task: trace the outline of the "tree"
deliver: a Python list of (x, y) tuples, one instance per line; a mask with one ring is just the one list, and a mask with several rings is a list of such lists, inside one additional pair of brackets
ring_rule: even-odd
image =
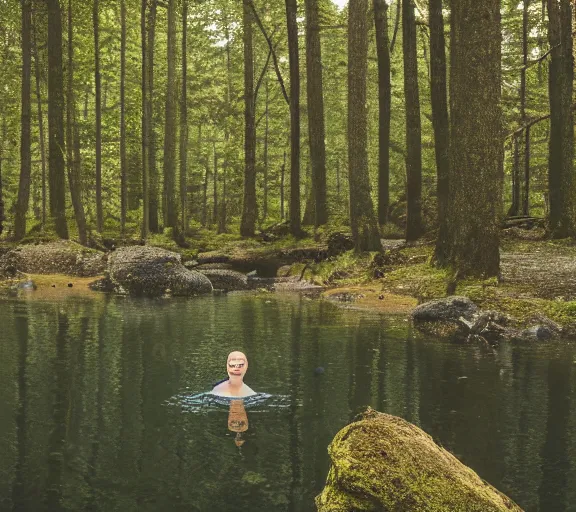
[(350, 203), (350, 216), (352, 231), (356, 251), (376, 251), (381, 249), (380, 237), (371, 197), (368, 170), (366, 92), (367, 54), (368, 45), (367, 36), (367, 18), (368, 0), (350, 0), (349, 7), (348, 32), (348, 147), (349, 169)]
[(154, 96), (154, 65), (155, 43), (157, 8), (157, 0), (149, 0), (149, 6), (147, 24), (147, 37), (146, 46), (147, 58), (146, 68), (147, 76), (146, 93), (147, 103), (146, 107), (147, 113), (147, 133), (146, 137), (147, 141), (147, 149), (148, 193), (149, 215), (149, 229), (154, 233), (159, 233), (158, 212), (158, 173), (156, 163), (156, 133), (155, 129), (153, 104)]
[(176, 199), (176, 156), (177, 134), (177, 92), (176, 69), (176, 0), (168, 0), (168, 9), (167, 70), (165, 116), (164, 158), (163, 163), (167, 226), (177, 230), (178, 227), (178, 219)]
[(64, 133), (64, 111), (62, 53), (62, 14), (59, 0), (47, 0), (48, 66), (48, 121), (49, 143), (49, 181), (50, 215), (54, 219), (56, 232), (60, 238), (68, 238), (68, 231), (65, 210), (65, 190)]
[(31, 43), (32, 39), (31, 20), (31, 0), (21, 0), (22, 22), (22, 57), (21, 108), (21, 132), (20, 155), (20, 174), (18, 196), (16, 211), (14, 233), (16, 240), (22, 239), (26, 232), (26, 219), (29, 203), (31, 172), (31, 58)]
[(422, 182), (422, 154), (420, 107), (418, 73), (416, 24), (413, 0), (402, 0), (402, 8), (403, 22), (402, 26), (403, 36), (404, 86), (406, 109), (406, 171), (407, 175), (406, 186), (407, 205), (406, 238), (409, 242), (415, 240), (421, 236), (422, 232), (421, 204)]
[(96, 170), (96, 201), (97, 223), (97, 230), (100, 234), (103, 229), (102, 185), (102, 106), (100, 57), (99, 36), (100, 38), (99, 23), (99, 0), (93, 0), (93, 19), (94, 41), (95, 68), (95, 90), (96, 148), (95, 158)]
[(434, 133), (435, 155), (437, 174), (437, 205), (439, 229), (435, 251), (435, 260), (443, 265), (447, 259), (445, 243), (448, 231), (448, 223), (447, 206), (449, 199), (449, 167), (450, 163), (449, 156), (449, 132), (450, 128), (448, 110), (444, 24), (442, 10), (442, 0), (429, 0), (430, 55), (431, 93), (432, 119)]
[(314, 225), (317, 227), (326, 223), (328, 219), (326, 199), (326, 161), (323, 88), (322, 68), (318, 0), (306, 0), (305, 4), (306, 10), (306, 56), (308, 124), (310, 155), (312, 178), (312, 190), (314, 210)]
[(254, 237), (257, 214), (256, 207), (256, 171), (255, 167), (256, 147), (255, 111), (254, 92), (254, 61), (253, 38), (253, 15), (251, 7), (251, 0), (243, 0), (243, 34), (244, 56), (244, 100), (245, 110), (244, 114), (245, 126), (244, 152), (245, 156), (244, 169), (244, 193), (242, 217), (240, 231), (242, 236)]
[(142, 115), (141, 122), (142, 142), (141, 153), (142, 181), (142, 198), (143, 214), (141, 230), (141, 236), (144, 240), (148, 237), (149, 231), (150, 203), (149, 198), (149, 169), (148, 165), (149, 139), (149, 133), (148, 126), (149, 122), (148, 101), (148, 93), (147, 89), (148, 85), (147, 56), (147, 33), (146, 14), (147, 0), (141, 0), (141, 17), (140, 21), (141, 29), (141, 69)]
[(450, 202), (448, 206), (448, 221), (449, 231), (446, 242), (447, 260), (455, 270), (458, 278), (468, 275), (497, 276), (499, 271), (499, 233), (502, 210), (503, 153), (502, 138), (501, 93), (501, 35), (500, 0), (489, 0), (479, 3), (475, 0), (451, 0), (450, 95), (451, 99), (450, 136)]
[(87, 233), (86, 222), (81, 192), (80, 159), (80, 152), (75, 150), (75, 144), (74, 137), (79, 135), (73, 130), (76, 125), (76, 114), (74, 88), (73, 35), (72, 0), (68, 0), (68, 72), (67, 80), (66, 137), (67, 167), (68, 179), (72, 202), (79, 236), (79, 240), (81, 244), (87, 244)]
[(549, 170), (548, 168), (550, 208), (549, 227), (552, 238), (576, 237), (576, 197), (573, 160), (574, 156), (574, 121), (572, 107), (574, 68), (572, 49), (572, 14), (570, 0), (547, 0), (549, 23), (549, 39), (551, 50), (551, 57), (549, 68), (550, 135), (549, 144)]
[(290, 187), (290, 210), (289, 214), (290, 222), (290, 231), (295, 236), (301, 236), (301, 229), (300, 184), (300, 82), (298, 36), (297, 11), (297, 4), (296, 0), (286, 0), (286, 8), (290, 77), (290, 150), (291, 160)]
[(126, 231), (127, 202), (128, 189), (127, 182), (126, 132), (126, 88), (125, 84), (126, 80), (126, 34), (127, 30), (126, 21), (126, 0), (121, 0), (120, 12), (121, 20), (121, 41), (120, 84), (120, 161), (121, 183), (120, 191), (121, 201), (121, 210), (120, 214), (121, 232), (124, 235)]
[(391, 68), (388, 29), (388, 5), (386, 0), (373, 0), (373, 8), (374, 12), (378, 66), (379, 138), (378, 191), (378, 220), (381, 225), (388, 223), (390, 169), (390, 156), (389, 152), (390, 140), (391, 108), (391, 82), (390, 78)]
[(188, 227), (187, 182), (187, 156), (188, 134), (188, 115), (187, 92), (187, 32), (188, 4), (188, 0), (182, 0), (182, 86), (180, 116), (180, 203), (182, 223), (181, 228), (184, 236)]

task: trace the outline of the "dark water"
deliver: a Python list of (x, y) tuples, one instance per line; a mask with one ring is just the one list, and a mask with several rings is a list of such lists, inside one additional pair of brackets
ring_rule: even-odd
[[(494, 351), (485, 347), (450, 344), (417, 336), (400, 320), (338, 309), (330, 304), (293, 297), (234, 295), (181, 301), (139, 301), (120, 298), (53, 302), (0, 300), (0, 510), (51, 511), (314, 511), (313, 499), (323, 486), (328, 467), (327, 444), (363, 405), (398, 415), (421, 426), (445, 447), (529, 511), (576, 511), (576, 347), (565, 343), (546, 345), (504, 344)], [(243, 445), (228, 428), (228, 409), (221, 406), (192, 410), (165, 403), (180, 393), (191, 394), (206, 390), (225, 375), (225, 355), (234, 348), (245, 351), (251, 360), (246, 382), (257, 391), (277, 396), (276, 401), (246, 409), (249, 430), (241, 434)]]

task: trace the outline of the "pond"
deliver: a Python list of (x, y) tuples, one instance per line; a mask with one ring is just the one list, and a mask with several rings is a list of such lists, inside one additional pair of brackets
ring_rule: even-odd
[[(341, 309), (329, 303), (298, 296), (232, 294), (183, 300), (138, 300), (100, 295), (93, 299), (29, 300), (0, 300), (0, 510), (34, 511), (313, 511), (315, 497), (323, 487), (329, 464), (327, 447), (335, 434), (365, 406), (398, 415), (420, 426), (481, 476), (517, 501), (526, 511), (576, 511), (576, 346), (561, 341), (546, 345), (515, 343), (491, 347), (444, 342), (413, 333), (404, 319)], [(226, 375), (226, 355), (233, 349), (245, 351), (250, 363), (246, 381), (255, 391), (273, 396), (245, 409), (248, 429), (240, 433), (229, 430), (230, 410), (221, 404), (190, 405), (185, 398), (209, 389)]]

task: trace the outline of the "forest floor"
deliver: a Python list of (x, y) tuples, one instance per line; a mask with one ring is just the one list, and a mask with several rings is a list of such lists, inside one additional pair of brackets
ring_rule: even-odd
[[(201, 230), (186, 240), (188, 247), (182, 248), (173, 241), (168, 234), (151, 236), (147, 243), (181, 253), (183, 261), (197, 260), (199, 264), (225, 260), (233, 267), (246, 272), (256, 269), (264, 275), (295, 276), (324, 287), (323, 297), (346, 307), (368, 309), (390, 314), (406, 314), (418, 304), (433, 299), (445, 297), (449, 294), (467, 296), (484, 309), (490, 309), (509, 314), (521, 321), (528, 321), (543, 314), (576, 332), (576, 243), (572, 240), (551, 241), (546, 239), (543, 232), (536, 230), (527, 231), (513, 228), (503, 232), (501, 250), (501, 278), (461, 280), (454, 284), (450, 272), (430, 265), (435, 245), (432, 241), (422, 241), (412, 244), (396, 239), (382, 239), (383, 252), (358, 254), (339, 245), (335, 255), (331, 255), (334, 234), (342, 231), (334, 227), (303, 239), (296, 239), (284, 233), (278, 236), (244, 239), (232, 234), (217, 235), (207, 230)], [(63, 278), (34, 276), (35, 280), (45, 289)], [(75, 280), (73, 289), (64, 290), (68, 294), (88, 293), (86, 283)], [(121, 245), (130, 241), (107, 239), (106, 244)], [(56, 289), (68, 288), (57, 282)], [(49, 289), (48, 296), (58, 291)], [(7, 244), (0, 243), (7, 250)], [(337, 239), (336, 245), (343, 243)]]

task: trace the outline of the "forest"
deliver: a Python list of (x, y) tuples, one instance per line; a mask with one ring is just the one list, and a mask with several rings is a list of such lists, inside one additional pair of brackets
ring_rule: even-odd
[(251, 237), (283, 222), (296, 240), (329, 225), (348, 226), (357, 251), (380, 250), (380, 239), (392, 235), (413, 241), (425, 236), (435, 239), (434, 262), (464, 275), (497, 276), (499, 271), (499, 233), (503, 224), (536, 223), (546, 228), (547, 238), (574, 238), (576, 231), (576, 184), (574, 178), (574, 103), (573, 10), (570, 0), (517, 1), (353, 0), (341, 7), (328, 0), (242, 0), (141, 0), (0, 0), (0, 213), (2, 237), (17, 242), (29, 233), (47, 232), (88, 245), (105, 236), (146, 240), (160, 232), (182, 244), (197, 232)]

